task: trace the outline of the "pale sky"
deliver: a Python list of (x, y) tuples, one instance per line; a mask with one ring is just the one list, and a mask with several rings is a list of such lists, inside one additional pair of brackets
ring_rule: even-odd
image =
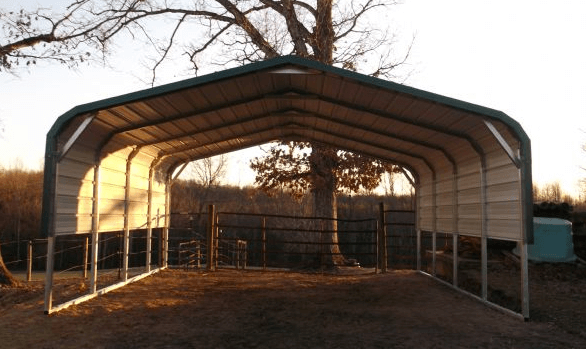
[[(407, 42), (414, 33), (416, 37), (408, 67), (414, 71), (405, 83), (413, 87), (503, 111), (522, 125), (532, 141), (533, 169), (534, 182), (538, 184), (559, 181), (564, 191), (577, 196), (577, 181), (586, 176), (586, 153), (580, 149), (586, 141), (586, 27), (586, 0), (540, 1), (510, 0), (477, 1), (471, 0), (406, 0), (404, 4), (392, 7), (383, 20), (393, 24), (399, 38)], [(131, 53), (125, 57), (112, 57), (117, 68), (83, 67), (76, 71), (53, 65), (37, 67), (16, 77), (0, 72), (0, 116), (5, 130), (0, 140), (1, 164), (7, 167), (19, 161), (29, 168), (39, 169), (44, 153), (46, 134), (58, 116), (77, 105), (146, 88), (147, 84), (139, 78), (149, 79)], [(253, 179), (243, 154), (231, 163), (232, 180), (234, 184), (245, 184)], [(64, 0), (26, 0), (18, 3), (40, 3), (47, 6)], [(14, 0), (0, 0), (0, 8), (14, 7)], [(170, 75), (164, 78), (165, 82), (177, 81), (187, 76)]]

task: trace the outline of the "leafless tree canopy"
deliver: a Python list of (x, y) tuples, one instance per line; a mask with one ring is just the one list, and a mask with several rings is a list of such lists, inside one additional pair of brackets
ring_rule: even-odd
[(219, 156), (203, 159), (190, 163), (189, 168), (190, 175), (195, 182), (200, 185), (207, 188), (218, 186), (226, 176), (228, 168), (227, 158), (224, 154)]
[(0, 60), (2, 69), (9, 71), (44, 60), (50, 60), (73, 66), (92, 58), (96, 59), (107, 55), (118, 37), (137, 40), (151, 48), (153, 83), (158, 69), (167, 59), (182, 57), (190, 63), (191, 68), (197, 72), (202, 64), (242, 64), (283, 55), (293, 54), (354, 70), (370, 69), (364, 73), (388, 78), (392, 76), (392, 70), (406, 60), (409, 50), (398, 56), (392, 55), (391, 46), (395, 38), (382, 23), (373, 23), (370, 16), (377, 12), (385, 11), (394, 1), (377, 0), (347, 1), (244, 0), (235, 1), (221, 0), (211, 1), (195, 0), (76, 0), (60, 14), (46, 8), (29, 11), (8, 12), (0, 10)]

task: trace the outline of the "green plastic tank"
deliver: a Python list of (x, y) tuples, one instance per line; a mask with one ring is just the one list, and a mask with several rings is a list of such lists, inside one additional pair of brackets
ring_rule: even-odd
[[(534, 244), (528, 245), (528, 259), (533, 261), (544, 262), (575, 262), (577, 259), (574, 250), (572, 235), (572, 222), (557, 218), (552, 218), (534, 217), (533, 221), (534, 225)], [(519, 256), (519, 247), (516, 247), (513, 252)]]

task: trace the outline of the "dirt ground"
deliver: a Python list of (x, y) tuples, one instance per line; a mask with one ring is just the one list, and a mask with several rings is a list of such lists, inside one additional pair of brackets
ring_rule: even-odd
[[(586, 269), (573, 265), (531, 265), (531, 299), (532, 321), (526, 322), (492, 309), (425, 276), (411, 271), (396, 271), (386, 274), (333, 274), (221, 270), (213, 273), (166, 270), (100, 297), (49, 316), (42, 314), (42, 284), (38, 283), (18, 289), (0, 289), (0, 348), (280, 348), (586, 348)], [(71, 292), (78, 292), (77, 286), (69, 286)]]

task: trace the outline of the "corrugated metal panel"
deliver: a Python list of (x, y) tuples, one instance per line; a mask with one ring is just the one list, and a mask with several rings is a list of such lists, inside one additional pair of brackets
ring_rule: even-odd
[(64, 235), (89, 233), (91, 230), (91, 216), (82, 215), (78, 216), (74, 215), (57, 215), (55, 219), (55, 235)]

